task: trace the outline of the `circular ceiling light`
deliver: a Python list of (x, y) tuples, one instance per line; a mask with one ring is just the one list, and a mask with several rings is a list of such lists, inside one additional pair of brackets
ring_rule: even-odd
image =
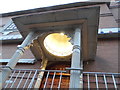
[(44, 40), (44, 45), (47, 50), (54, 55), (59, 56), (67, 56), (71, 54), (72, 52), (73, 45), (69, 42), (70, 38), (66, 37), (68, 36), (63, 34), (65, 33), (51, 33), (53, 34), (49, 34)]

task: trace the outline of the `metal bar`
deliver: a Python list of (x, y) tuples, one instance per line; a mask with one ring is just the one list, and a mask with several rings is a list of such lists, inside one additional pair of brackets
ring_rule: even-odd
[(35, 70), (39, 71), (43, 72), (41, 71), (46, 72), (65, 72), (63, 73), (67, 72), (63, 70), (46, 70), (34, 69), (14, 69), (12, 70), (16, 70), (29, 71), (37, 71)]
[[(14, 71), (11, 76), (9, 80), (10, 81), (15, 73), (17, 71)], [(7, 87), (9, 83), (8, 82), (4, 88), (8, 88)]]
[(90, 85), (89, 74), (87, 74), (88, 84), (88, 90), (90, 90)]
[(60, 88), (62, 77), (62, 71), (60, 77), (60, 78), (58, 86), (58, 90)]
[[(18, 76), (18, 79), (21, 79), (22, 77), (23, 76)], [(27, 79), (27, 75), (26, 77), (23, 77), (23, 79)], [(13, 78), (16, 78), (16, 76), (13, 76)], [(31, 79), (32, 79), (32, 77), (28, 78)], [(34, 78), (37, 79), (37, 77)], [(27, 73), (26, 72), (26, 74), (27, 74)]]
[(55, 77), (56, 73), (55, 71), (52, 79), (52, 83), (50, 88), (52, 89), (54, 82)]
[(23, 88), (24, 89), (27, 83), (30, 76), (32, 72), (31, 70), (30, 72), (24, 85)]
[[(13, 69), (13, 71), (16, 70), (29, 71), (36, 71), (34, 70), (40, 71), (42, 71), (49, 72), (47, 71), (52, 72), (67, 72), (63, 70), (46, 70), (34, 69)], [(111, 74), (116, 75), (120, 75), (120, 73), (112, 73), (100, 72), (83, 72), (83, 74), (88, 74), (86, 73), (91, 74), (103, 74), (101, 75), (105, 74), (109, 74), (107, 75)]]
[(49, 72), (48, 71), (46, 78), (44, 86), (44, 88), (46, 88), (47, 82), (49, 76)]
[(116, 75), (120, 75), (120, 73), (112, 73), (100, 72), (83, 72), (83, 74), (88, 74), (86, 73), (93, 74), (103, 74), (101, 75), (106, 74), (112, 75), (110, 74)]
[[(52, 72), (67, 72), (63, 70), (46, 70), (34, 69), (13, 69), (13, 71), (16, 70), (29, 71), (36, 71), (34, 70), (40, 71), (42, 71), (49, 72), (47, 71)], [(91, 74), (103, 74), (101, 75), (105, 74), (109, 74), (107, 75), (111, 74), (116, 75), (120, 75), (120, 73), (112, 73), (100, 72), (83, 72), (83, 74), (88, 74), (86, 73)]]
[(99, 90), (98, 81), (97, 74), (95, 74), (96, 84), (96, 86), (97, 90)]
[(36, 76), (38, 71), (36, 70), (32, 79), (28, 87), (29, 88), (31, 88), (33, 84), (35, 77)]
[(112, 77), (114, 84), (115, 90), (117, 90), (116, 80), (115, 79), (114, 75), (112, 75)]
[(19, 88), (20, 85), (22, 81), (24, 76), (25, 76), (26, 72), (27, 71), (25, 71), (22, 76), (22, 78), (21, 78), (19, 83), (18, 84), (17, 88)]
[(4, 65), (1, 66), (0, 64), (0, 68), (2, 69), (6, 68), (4, 69), (9, 68), (11, 71), (12, 69), (12, 68), (8, 66)]
[(105, 88), (108, 89), (106, 78), (105, 74), (103, 75), (105, 84)]
[(82, 68), (66, 68), (66, 70), (80, 70), (80, 71), (84, 69)]
[(19, 71), (15, 79), (10, 88), (12, 88), (17, 79), (17, 78), (19, 75), (21, 71)]

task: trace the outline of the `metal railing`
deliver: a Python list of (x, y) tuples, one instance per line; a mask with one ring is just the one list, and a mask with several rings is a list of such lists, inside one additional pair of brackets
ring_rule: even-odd
[(109, 88), (113, 89), (118, 90), (116, 89), (120, 87), (120, 73), (112, 73), (98, 72), (83, 72), (83, 77), (84, 75), (83, 80), (84, 84), (84, 88), (88, 88), (88, 90), (90, 90), (90, 88), (97, 88), (97, 89), (101, 88), (106, 89), (111, 89)]
[[(35, 87), (34, 86), (36, 82), (39, 75), (37, 75), (41, 72), (45, 72), (44, 74), (40, 88), (44, 88), (42, 89), (49, 88), (59, 88), (57, 89), (62, 88), (69, 88), (70, 75), (67, 71), (57, 70), (47, 70), (31, 69), (14, 69), (9, 77), (9, 79), (5, 81), (7, 82), (4, 84), (3, 85), (3, 90), (7, 89), (8, 88), (20, 88), (24, 89), (26, 88), (30, 89)], [(98, 88), (96, 89), (103, 88), (113, 88), (117, 90), (118, 87), (120, 87), (120, 73), (111, 73), (95, 72), (83, 72), (83, 85), (85, 89), (87, 88), (89, 90), (92, 88)]]
[(11, 76), (10, 74), (8, 81), (7, 79), (5, 84), (3, 84), (3, 90), (5, 90), (7, 88), (20, 88), (24, 89), (26, 88), (31, 89), (29, 88), (34, 88), (34, 86), (38, 77), (38, 74), (41, 72), (45, 72), (45, 77), (46, 75), (45, 79), (46, 79), (44, 83), (44, 87), (41, 88), (48, 88), (47, 85), (48, 80), (52, 77), (52, 81), (50, 87), (51, 88), (55, 87), (54, 86), (54, 79), (55, 81), (57, 75), (57, 79), (59, 76), (60, 80), (59, 78), (59, 83), (57, 88), (60, 88), (61, 81), (63, 73), (67, 72), (66, 71), (56, 70), (46, 70), (32, 69), (13, 69), (12, 74), (11, 72)]

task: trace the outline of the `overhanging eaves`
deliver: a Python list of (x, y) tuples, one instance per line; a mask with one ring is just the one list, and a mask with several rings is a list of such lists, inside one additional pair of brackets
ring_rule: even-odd
[[(76, 8), (61, 10), (50, 12), (45, 12), (41, 13), (22, 16), (14, 18), (13, 19), (13, 20), (18, 28), (21, 34), (25, 37), (26, 37), (28, 33), (32, 31), (44, 33), (43, 32), (58, 31), (62, 29), (63, 31), (70, 30), (75, 30), (73, 29), (82, 25), (82, 45), (83, 59), (86, 60), (94, 59), (96, 53), (97, 41), (98, 26), (99, 18), (99, 7), (91, 7), (89, 8)], [(42, 43), (41, 41), (40, 43)]]

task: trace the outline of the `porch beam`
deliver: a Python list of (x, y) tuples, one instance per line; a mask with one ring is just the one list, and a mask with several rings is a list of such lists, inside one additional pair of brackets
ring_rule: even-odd
[[(22, 55), (22, 56), (26, 48), (25, 48), (29, 43), (32, 38), (32, 36), (33, 36), (34, 32), (31, 32), (27, 36), (21, 45), (18, 48), (12, 57), (11, 60), (8, 62), (7, 65), (5, 66), (10, 67), (10, 68), (3, 68), (2, 71), (0, 72), (0, 77), (2, 78), (0, 79), (0, 89), (2, 89), (2, 84), (5, 83), (5, 82), (9, 75), (11, 74), (12, 69), (14, 69), (19, 59), (21, 58)], [(11, 68), (11, 69), (10, 69)]]
[[(81, 68), (81, 50), (80, 52), (81, 46), (81, 29), (80, 28), (76, 28), (75, 31), (74, 38), (74, 42), (73, 51), (71, 64), (71, 68)], [(70, 84), (69, 88), (71, 89), (72, 88), (82, 88), (82, 86), (80, 84), (80, 77), (81, 71), (79, 70), (71, 70), (70, 80)]]

